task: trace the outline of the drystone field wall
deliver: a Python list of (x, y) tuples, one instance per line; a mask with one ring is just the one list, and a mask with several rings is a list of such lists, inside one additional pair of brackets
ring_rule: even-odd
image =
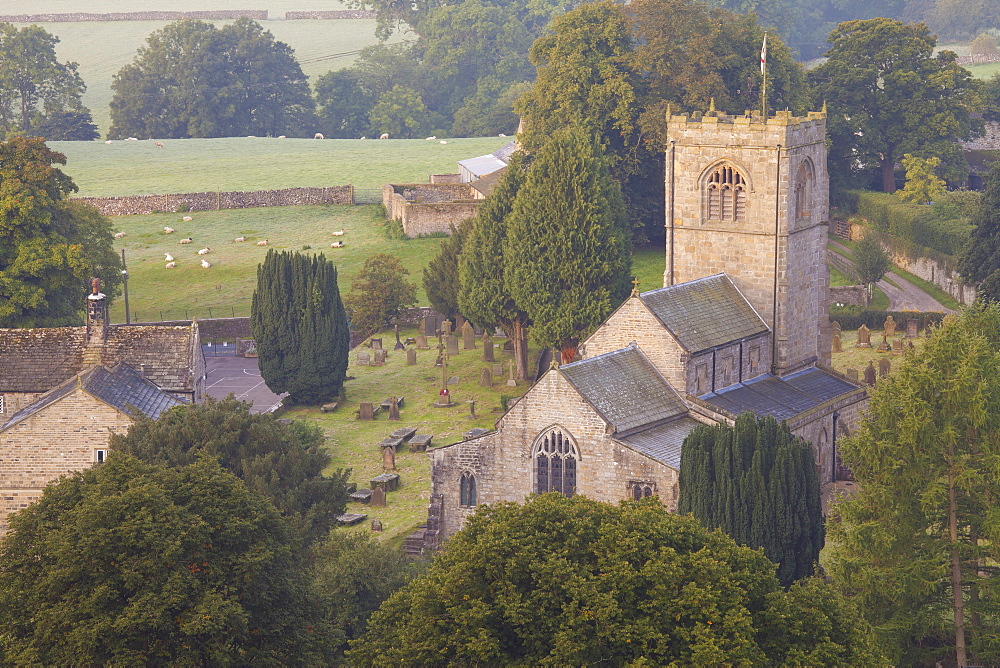
[(110, 216), (173, 212), (202, 211), (263, 207), (353, 203), (353, 185), (320, 188), (294, 188), (275, 190), (224, 192), (209, 192), (159, 195), (145, 195), (114, 197), (80, 197), (71, 199), (93, 205), (104, 215)]
[(0, 22), (27, 23), (52, 22), (92, 22), (115, 21), (152, 21), (189, 19), (224, 20), (246, 17), (257, 20), (267, 20), (268, 16), (267, 10), (217, 10), (215, 11), (154, 11), (132, 12), (98, 13), (60, 13), (0, 15)]
[(482, 201), (472, 199), (469, 184), (445, 184), (383, 184), (383, 204), (390, 219), (401, 221), (404, 233), (411, 238), (430, 234), (443, 233), (448, 234), (452, 225), (458, 226), (462, 221), (475, 216)]
[(333, 19), (371, 19), (376, 18), (376, 12), (363, 10), (334, 10), (332, 11), (289, 11), (285, 13), (285, 20), (314, 19), (324, 20)]

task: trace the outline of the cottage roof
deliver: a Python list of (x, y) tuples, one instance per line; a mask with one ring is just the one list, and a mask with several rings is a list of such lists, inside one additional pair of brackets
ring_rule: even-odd
[(854, 384), (818, 368), (809, 368), (782, 378), (767, 374), (700, 397), (705, 401), (735, 416), (748, 410), (759, 416), (770, 415), (779, 420), (790, 419), (835, 397), (858, 390)]
[(640, 299), (688, 352), (695, 353), (769, 331), (767, 325), (732, 282), (724, 273), (641, 293)]
[(170, 392), (194, 392), (196, 380), (194, 376), (195, 355), (201, 354), (196, 323), (189, 326), (141, 326), (109, 325), (104, 343), (88, 345), (87, 327), (73, 327), (29, 329), (0, 329), (0, 392), (44, 392), (75, 376), (89, 366), (100, 365), (111, 367), (121, 362), (126, 362), (163, 390)]
[(685, 438), (693, 429), (701, 423), (689, 417), (684, 417), (664, 424), (640, 431), (617, 439), (631, 448), (648, 456), (679, 471), (682, 445)]
[(480, 178), (493, 173), (506, 167), (510, 160), (510, 156), (517, 150), (516, 142), (512, 141), (493, 152), (485, 155), (466, 159), (458, 161), (458, 165), (470, 174), (473, 178)]
[(183, 402), (160, 390), (155, 384), (144, 378), (129, 365), (121, 363), (110, 370), (102, 366), (94, 367), (80, 373), (43, 395), (37, 400), (13, 414), (0, 430), (6, 429), (20, 422), (78, 389), (85, 391), (100, 400), (126, 413), (133, 415), (138, 411), (155, 420), (166, 410)]
[(502, 176), (506, 170), (506, 166), (498, 170), (480, 178), (470, 183), (470, 187), (485, 196), (489, 196), (493, 191)]
[(687, 414), (687, 408), (680, 396), (674, 391), (640, 350), (633, 344), (628, 347), (562, 366), (559, 371), (592, 407), (619, 433), (625, 432)]

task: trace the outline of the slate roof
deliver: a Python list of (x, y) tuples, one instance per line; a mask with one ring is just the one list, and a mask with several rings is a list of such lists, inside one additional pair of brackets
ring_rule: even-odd
[(471, 175), (476, 178), (480, 178), (493, 173), (506, 167), (510, 160), (510, 156), (517, 150), (516, 141), (510, 141), (505, 145), (493, 152), (485, 155), (466, 159), (458, 161), (458, 165), (466, 170)]
[(37, 329), (0, 329), (0, 392), (44, 392), (75, 376), (89, 366), (99, 364), (110, 368), (123, 361), (136, 369), (144, 369), (145, 377), (164, 390), (170, 392), (194, 392), (196, 380), (194, 376), (197, 326), (138, 326), (110, 325), (103, 345), (89, 361), (84, 359), (88, 347), (86, 327), (41, 328)]
[(498, 170), (480, 178), (470, 183), (470, 187), (485, 196), (489, 196), (493, 191), (496, 185), (506, 170), (506, 166)]
[(126, 364), (119, 364), (114, 368), (109, 370), (102, 366), (97, 366), (78, 374), (42, 396), (34, 402), (14, 413), (0, 428), (0, 431), (18, 423), (78, 389), (82, 389), (96, 398), (124, 412), (134, 415), (136, 409), (152, 419), (156, 419), (166, 410), (183, 402), (163, 392), (155, 385)]
[(687, 408), (680, 396), (672, 389), (638, 348), (634, 344), (628, 347), (562, 366), (559, 371), (592, 407), (619, 433), (625, 432), (687, 414)]
[(688, 352), (695, 353), (769, 331), (766, 324), (725, 274), (718, 274), (639, 294), (640, 298), (647, 307), (676, 338)]
[(685, 417), (677, 420), (617, 439), (633, 449), (647, 455), (656, 460), (679, 471), (682, 445), (685, 438), (693, 429), (701, 423), (693, 419)]
[(769, 374), (702, 396), (703, 400), (732, 414), (737, 415), (745, 411), (750, 411), (759, 416), (770, 415), (779, 420), (787, 420), (840, 395), (857, 390), (856, 385), (817, 368), (809, 368), (781, 379)]

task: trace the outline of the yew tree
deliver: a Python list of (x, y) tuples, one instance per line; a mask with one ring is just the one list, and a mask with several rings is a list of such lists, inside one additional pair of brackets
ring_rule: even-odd
[(960, 271), (966, 281), (980, 283), (980, 295), (991, 301), (1000, 301), (1000, 163), (994, 163), (985, 179), (985, 189), (979, 206), (973, 215), (972, 222), (974, 226), (969, 244), (961, 258)]
[(449, 318), (453, 318), (460, 313), (458, 295), (460, 290), (459, 269), (460, 257), (474, 220), (470, 218), (461, 222), (458, 227), (450, 226), (450, 236), (442, 241), (439, 251), (423, 270), (423, 285), (430, 305), (439, 313)]

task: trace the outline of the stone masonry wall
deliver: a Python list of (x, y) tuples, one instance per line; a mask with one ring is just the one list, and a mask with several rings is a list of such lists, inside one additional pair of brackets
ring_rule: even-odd
[(324, 20), (335, 19), (372, 19), (376, 18), (376, 12), (365, 10), (331, 10), (329, 11), (287, 11), (284, 15), (285, 20), (316, 19)]
[(146, 214), (160, 212), (202, 211), (264, 207), (353, 203), (353, 185), (318, 188), (294, 188), (257, 191), (210, 192), (156, 195), (145, 195), (114, 197), (79, 197), (70, 199), (93, 205), (105, 216)]
[(267, 10), (208, 10), (206, 11), (153, 11), (131, 12), (101, 13), (55, 13), (4, 15), (0, 16), (0, 22), (25, 23), (58, 22), (127, 21), (172, 21), (182, 19), (226, 20), (244, 17), (256, 20), (267, 20), (268, 16)]
[(133, 421), (128, 416), (78, 389), (1, 433), (0, 438), (0, 459), (4, 463), (0, 470), (0, 537), (7, 530), (7, 515), (38, 499), (45, 485), (61, 475), (87, 468), (95, 462), (95, 450), (107, 448), (110, 433), (125, 433)]
[[(252, 335), (250, 329), (250, 317), (236, 317), (230, 318), (198, 319), (200, 337), (201, 341), (218, 340), (251, 339)], [(177, 321), (164, 321), (144, 323), (134, 322), (132, 326), (148, 325), (171, 326), (191, 326), (192, 320), (179, 320)]]
[(384, 184), (382, 189), (384, 206), (388, 217), (402, 222), (404, 233), (411, 238), (429, 234), (440, 233), (448, 234), (452, 225), (458, 226), (462, 221), (475, 216), (481, 202), (472, 200), (471, 190), (468, 184), (443, 183), (441, 184)]
[[(767, 332), (751, 338), (693, 356), (687, 364), (685, 384), (688, 393), (698, 396), (710, 392), (717, 391), (740, 382), (742, 365), (742, 381), (747, 381), (770, 371), (771, 361), (771, 334)], [(702, 383), (703, 387), (699, 388), (699, 376), (703, 379)]]
[(42, 393), (29, 393), (18, 392), (14, 393), (3, 393), (3, 411), (0, 415), (0, 424), (4, 423), (12, 415), (24, 407), (29, 405), (39, 398)]

